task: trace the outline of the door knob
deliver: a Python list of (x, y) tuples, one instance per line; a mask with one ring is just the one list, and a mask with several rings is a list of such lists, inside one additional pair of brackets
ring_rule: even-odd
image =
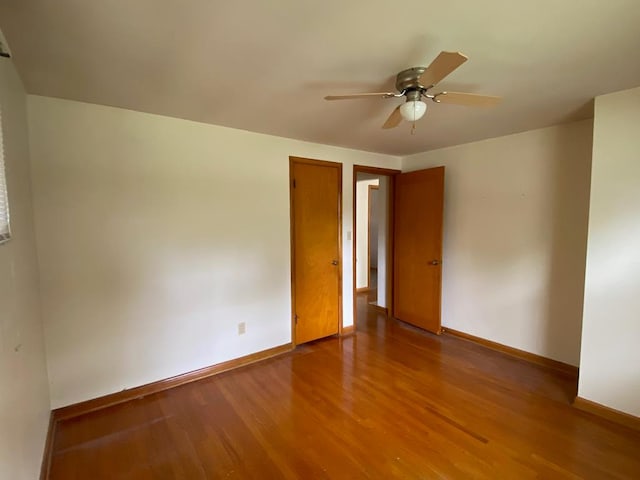
[(332, 263), (332, 265), (337, 266), (338, 264), (338, 260), (334, 260), (330, 263)]
[(432, 265), (435, 266), (440, 265), (440, 261), (438, 260), (433, 260), (429, 262), (431, 266)]

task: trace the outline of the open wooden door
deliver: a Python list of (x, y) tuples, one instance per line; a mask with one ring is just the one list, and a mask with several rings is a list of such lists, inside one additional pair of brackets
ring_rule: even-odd
[(341, 253), (340, 244), (342, 164), (296, 158), (292, 157), (290, 163), (291, 189), (292, 263), (293, 314), (294, 344), (300, 344), (339, 333), (341, 305)]
[(441, 333), (441, 296), (444, 172), (444, 166), (430, 169), (395, 175), (394, 213), (394, 288), (393, 317), (438, 334)]

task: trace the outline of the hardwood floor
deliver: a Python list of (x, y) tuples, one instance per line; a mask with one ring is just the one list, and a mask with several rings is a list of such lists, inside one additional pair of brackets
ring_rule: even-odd
[(90, 479), (206, 479), (227, 478), (250, 479), (389, 479), (468, 479), (587, 478), (591, 479), (640, 478), (640, 433), (572, 408), (569, 403), (575, 393), (576, 379), (454, 337), (431, 335), (401, 323), (389, 321), (367, 309), (365, 295), (358, 301), (359, 317), (356, 334), (342, 339), (332, 338), (301, 346), (289, 354), (57, 424), (50, 476), (53, 480)]

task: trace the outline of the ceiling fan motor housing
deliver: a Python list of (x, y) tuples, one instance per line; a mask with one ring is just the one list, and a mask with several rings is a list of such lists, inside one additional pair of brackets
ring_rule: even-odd
[(397, 76), (396, 83), (396, 89), (400, 92), (406, 91), (408, 95), (411, 91), (423, 92), (428, 88), (419, 83), (419, 78), (426, 69), (425, 67), (415, 67), (401, 71)]

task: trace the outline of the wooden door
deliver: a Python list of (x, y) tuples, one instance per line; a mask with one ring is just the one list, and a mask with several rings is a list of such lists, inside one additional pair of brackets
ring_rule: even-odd
[(300, 344), (335, 334), (339, 332), (341, 289), (341, 257), (340, 242), (342, 165), (333, 163), (292, 158), (290, 166), (291, 180), (291, 213), (292, 223), (294, 344)]
[(435, 333), (441, 333), (441, 297), (444, 167), (430, 169), (395, 175), (394, 216), (394, 290), (393, 317)]

